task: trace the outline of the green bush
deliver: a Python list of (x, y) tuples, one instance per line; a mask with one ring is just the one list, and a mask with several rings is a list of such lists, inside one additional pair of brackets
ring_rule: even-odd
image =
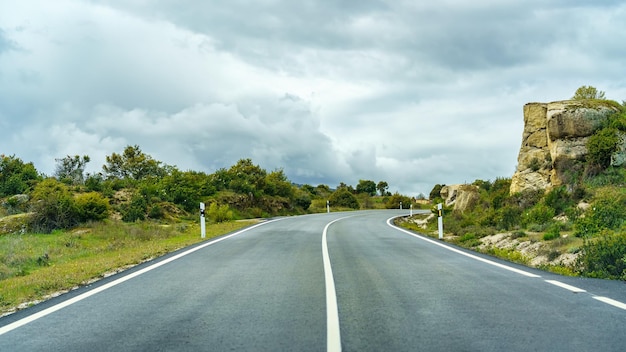
[(122, 216), (122, 220), (125, 222), (133, 222), (143, 220), (145, 220), (148, 209), (148, 204), (144, 197), (138, 194), (134, 194), (130, 202), (126, 204), (122, 204), (120, 207), (120, 212)]
[(78, 215), (81, 222), (90, 221), (100, 221), (106, 219), (110, 213), (110, 208), (109, 201), (99, 193), (95, 192), (90, 192), (86, 193), (80, 194), (75, 197), (75, 204)]
[(578, 260), (578, 264), (581, 275), (589, 277), (593, 277), (626, 280), (626, 233), (618, 233), (608, 230), (603, 230), (597, 239), (585, 243), (581, 249), (581, 254)]
[(616, 230), (622, 227), (626, 222), (626, 193), (622, 192), (616, 192), (608, 189), (603, 191), (599, 191), (594, 202), (592, 203), (592, 207), (582, 216), (577, 219), (574, 224), (575, 235), (579, 237), (591, 237), (603, 229), (609, 229)]
[(573, 206), (573, 201), (566, 187), (562, 186), (551, 189), (545, 196), (544, 203), (549, 207), (553, 208), (556, 215), (563, 213), (567, 208)]
[(522, 215), (522, 225), (527, 226), (533, 224), (542, 225), (550, 222), (555, 215), (555, 210), (551, 207), (548, 206), (543, 203), (539, 203)]
[(215, 223), (219, 223), (232, 220), (233, 218), (233, 213), (227, 205), (218, 206), (218, 204), (214, 202), (210, 204), (207, 214), (209, 218)]
[(405, 209), (409, 209), (411, 204), (412, 204), (412, 200), (410, 197), (404, 196), (396, 192), (392, 196), (388, 198), (387, 202), (385, 204), (386, 209), (396, 209), (400, 208), (400, 203), (402, 203), (402, 207)]
[(499, 209), (498, 209), (496, 217), (497, 220), (496, 225), (499, 229), (509, 230), (513, 228), (520, 223), (520, 218), (522, 210), (518, 207), (507, 205)]
[(359, 209), (360, 207), (357, 199), (350, 191), (345, 188), (340, 188), (331, 194), (329, 198), (330, 205), (334, 207), (345, 207), (353, 209)]
[(48, 233), (56, 229), (66, 229), (76, 225), (80, 222), (80, 216), (77, 210), (74, 199), (67, 186), (54, 179), (50, 178), (39, 183), (33, 191), (31, 201), (31, 209), (32, 213), (30, 227), (36, 231)]
[(609, 127), (601, 130), (590, 136), (587, 142), (587, 151), (588, 149), (587, 160), (590, 165), (598, 165), (603, 169), (608, 168), (611, 162), (611, 155), (617, 150), (619, 141), (618, 130), (615, 128)]
[(548, 241), (556, 239), (560, 237), (560, 233), (561, 227), (559, 223), (553, 223), (548, 227), (547, 232), (543, 235), (543, 239), (544, 241)]

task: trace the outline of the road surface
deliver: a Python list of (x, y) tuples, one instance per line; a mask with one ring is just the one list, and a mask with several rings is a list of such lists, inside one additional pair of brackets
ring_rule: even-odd
[(167, 256), (9, 316), (0, 319), (0, 351), (436, 351), (624, 351), (626, 344), (626, 285), (622, 282), (563, 277), (523, 267), (467, 251), (393, 227), (388, 220), (408, 211), (392, 210), (320, 214), (276, 219)]

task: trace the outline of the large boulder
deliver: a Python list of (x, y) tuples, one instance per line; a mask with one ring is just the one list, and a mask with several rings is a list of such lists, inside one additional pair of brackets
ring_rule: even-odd
[[(586, 101), (568, 100), (548, 103), (529, 103), (524, 106), (524, 127), (516, 172), (512, 178), (510, 192), (515, 193), (528, 189), (548, 189), (566, 183), (564, 179), (569, 173), (565, 170), (558, 170), (559, 166), (564, 165), (571, 166), (566, 160), (583, 160), (588, 152), (586, 146), (589, 137), (595, 133), (609, 116), (617, 111), (616, 107), (610, 104), (596, 101), (592, 104)], [(615, 165), (626, 162), (626, 136), (623, 137), (620, 150), (612, 157)]]
[(463, 184), (457, 185), (450, 185), (442, 187), (440, 194), (444, 201), (446, 206), (454, 206), (454, 212), (463, 212), (474, 207), (480, 199), (478, 186)]

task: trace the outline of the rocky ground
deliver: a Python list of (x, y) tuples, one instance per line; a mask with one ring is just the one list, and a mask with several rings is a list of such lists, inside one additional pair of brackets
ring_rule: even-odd
[[(568, 242), (568, 235), (563, 235), (560, 240), (550, 241), (539, 240), (542, 234), (536, 233), (528, 233), (522, 237), (518, 234), (513, 232), (503, 232), (477, 239), (480, 243), (470, 249), (485, 253), (493, 252), (493, 248), (517, 252), (524, 258), (527, 265), (532, 267), (555, 266), (560, 266), (573, 268), (579, 255), (578, 251), (563, 251), (563, 242)], [(433, 220), (435, 215), (431, 214), (424, 218), (415, 218), (408, 220), (422, 227), (426, 232), (428, 222)], [(446, 234), (443, 239), (456, 244), (458, 237), (452, 235)], [(436, 232), (432, 235), (437, 236)]]

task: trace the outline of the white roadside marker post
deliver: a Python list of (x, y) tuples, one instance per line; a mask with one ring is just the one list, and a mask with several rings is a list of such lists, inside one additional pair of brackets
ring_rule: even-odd
[(410, 207), (410, 216), (413, 216), (413, 204), (411, 204)]
[(402, 206), (402, 202), (400, 202), (400, 210), (404, 209), (403, 208)]
[(205, 238), (206, 236), (205, 216), (205, 204), (202, 202), (200, 202), (200, 213), (201, 233), (201, 238)]
[(330, 208), (329, 201), (328, 199), (326, 204), (327, 206), (327, 213), (330, 213)]
[(439, 239), (443, 239), (443, 228), (442, 209), (442, 203), (439, 203), (437, 207), (439, 215), (438, 218), (438, 229)]

